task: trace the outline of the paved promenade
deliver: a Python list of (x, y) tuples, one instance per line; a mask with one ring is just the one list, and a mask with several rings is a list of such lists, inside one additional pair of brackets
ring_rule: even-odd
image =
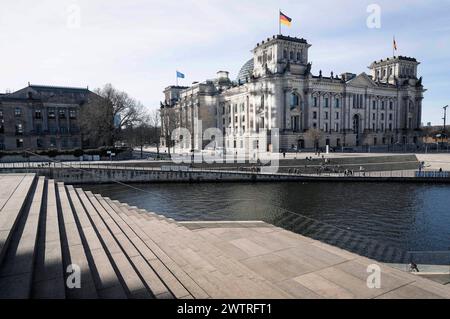
[[(0, 181), (3, 186), (0, 192), (0, 298), (183, 298), (428, 298), (450, 298), (450, 288), (381, 264), (380, 289), (371, 289), (367, 287), (368, 266), (377, 262), (261, 222), (200, 222), (182, 223), (70, 186), (30, 174), (18, 175), (0, 175)], [(72, 276), (74, 268), (80, 275), (78, 288)]]

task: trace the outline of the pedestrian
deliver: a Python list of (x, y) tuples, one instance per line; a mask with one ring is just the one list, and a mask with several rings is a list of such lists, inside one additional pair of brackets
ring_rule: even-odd
[(283, 153), (283, 157), (285, 160), (286, 157), (286, 153), (284, 151)]
[(417, 264), (415, 264), (412, 260), (409, 266), (410, 268), (410, 272), (415, 272), (419, 273), (420, 272), (418, 268)]

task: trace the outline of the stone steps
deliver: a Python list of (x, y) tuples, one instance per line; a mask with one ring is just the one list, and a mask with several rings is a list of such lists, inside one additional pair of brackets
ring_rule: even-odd
[[(36, 244), (38, 232), (39, 219), (42, 207), (45, 182), (45, 178), (41, 177), (38, 181), (32, 198), (28, 205), (26, 213), (23, 214), (19, 227), (11, 240), (12, 244), (5, 259), (0, 270), (0, 298), (11, 298), (15, 299), (22, 298), (29, 298), (31, 290), (33, 278), (33, 263), (36, 250)], [(19, 281), (20, 285), (17, 284)]]
[(81, 274), (80, 289), (67, 289), (66, 292), (68, 298), (73, 299), (77, 298), (88, 299), (98, 298), (98, 296), (87, 255), (83, 243), (71, 204), (70, 205), (69, 196), (63, 183), (57, 183), (57, 190), (59, 202), (60, 222), (61, 227), (62, 247), (64, 268), (67, 272), (68, 267), (74, 268), (70, 265), (77, 265)]
[(37, 252), (35, 263), (35, 269), (32, 293), (32, 298), (47, 299), (62, 299), (66, 297), (61, 240), (59, 225), (55, 181), (53, 180), (47, 180), (46, 192), (45, 209), (42, 211), (39, 230)]
[(35, 175), (23, 175), (18, 177), (15, 182), (8, 186), (13, 186), (5, 188), (14, 190), (12, 192), (8, 192), (4, 198), (5, 201), (0, 211), (0, 265), (5, 255), (11, 238), (21, 214), (23, 211), (32, 190), (32, 185), (35, 180)]
[[(282, 297), (290, 297), (280, 291), (276, 291), (275, 287), (270, 287), (269, 283), (241, 264), (230, 259), (221, 251), (216, 247), (207, 243), (199, 236), (193, 233), (185, 227), (170, 222), (162, 223), (159, 218), (151, 215), (140, 210), (129, 210), (129, 214), (138, 219), (141, 226), (149, 236), (154, 236), (156, 230), (159, 234), (155, 238), (155, 242), (159, 245), (183, 267), (193, 278), (207, 287), (207, 292), (214, 298), (222, 297), (237, 298), (246, 296), (251, 298), (253, 293), (267, 298)], [(150, 224), (158, 225), (158, 230), (150, 228)], [(264, 291), (270, 291), (270, 294), (264, 295)], [(241, 284), (244, 282), (248, 283), (245, 285)], [(217, 287), (212, 286), (213, 282)]]

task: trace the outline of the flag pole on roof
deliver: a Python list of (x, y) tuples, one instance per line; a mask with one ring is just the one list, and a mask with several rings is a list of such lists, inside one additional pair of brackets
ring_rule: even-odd
[(395, 53), (398, 49), (397, 44), (395, 37), (395, 36), (394, 34), (393, 41), (393, 57), (395, 57)]

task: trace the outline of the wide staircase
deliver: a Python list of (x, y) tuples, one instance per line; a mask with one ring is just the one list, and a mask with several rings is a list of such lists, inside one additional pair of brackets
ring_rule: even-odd
[(70, 186), (30, 174), (18, 175), (0, 175), (0, 183), (13, 186), (0, 190), (0, 298), (156, 298), (160, 299), (181, 298), (283, 298), (289, 296), (247, 268), (229, 258), (194, 232), (170, 219)]

